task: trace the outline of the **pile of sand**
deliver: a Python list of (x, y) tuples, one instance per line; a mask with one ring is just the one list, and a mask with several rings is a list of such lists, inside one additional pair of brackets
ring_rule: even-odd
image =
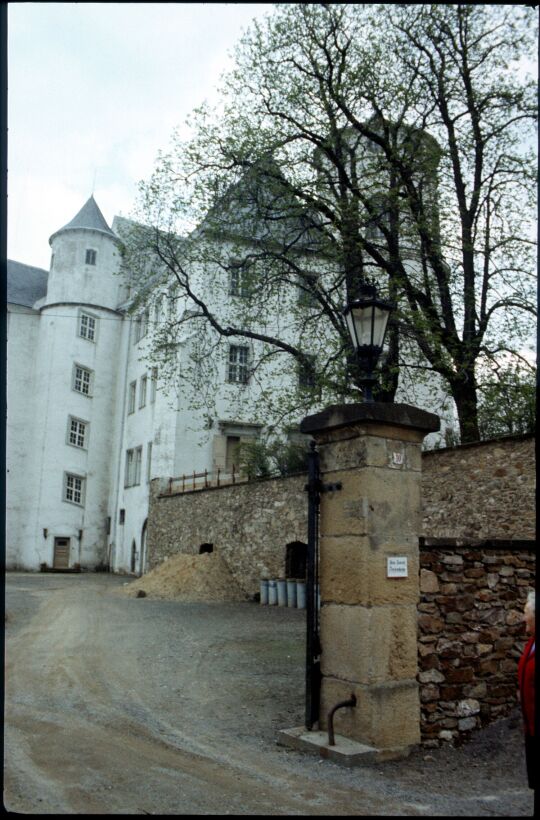
[(144, 575), (124, 587), (125, 593), (132, 597), (141, 597), (140, 589), (149, 597), (164, 599), (175, 599), (185, 601), (214, 602), (241, 601), (247, 598), (233, 577), (225, 561), (217, 553), (205, 553), (201, 555), (191, 555), (179, 554), (171, 557)]

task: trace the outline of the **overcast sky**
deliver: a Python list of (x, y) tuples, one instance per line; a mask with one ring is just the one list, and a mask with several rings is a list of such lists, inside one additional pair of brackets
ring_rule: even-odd
[(232, 64), (228, 55), (251, 20), (272, 11), (270, 4), (204, 3), (10, 3), (8, 9), (8, 258), (48, 269), (50, 258), (49, 235), (71, 220), (92, 193), (110, 225), (115, 214), (128, 216), (134, 203), (138, 181), (150, 175), (158, 150), (167, 148), (173, 129), (182, 124), (191, 110), (205, 99), (215, 100), (215, 88), (221, 72)]

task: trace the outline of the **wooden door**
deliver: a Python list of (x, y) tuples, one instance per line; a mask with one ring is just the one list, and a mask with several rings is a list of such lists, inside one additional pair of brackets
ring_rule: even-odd
[(56, 537), (54, 543), (54, 552), (53, 567), (57, 569), (67, 569), (69, 566), (69, 554), (70, 538)]

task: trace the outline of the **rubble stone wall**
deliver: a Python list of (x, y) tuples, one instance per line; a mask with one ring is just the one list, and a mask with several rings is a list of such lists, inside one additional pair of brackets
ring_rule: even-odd
[(290, 543), (307, 541), (306, 475), (302, 474), (288, 477), (250, 482), (168, 496), (159, 493), (167, 485), (158, 479), (152, 481), (147, 535), (149, 552), (149, 569), (153, 568), (169, 556), (177, 553), (198, 554), (202, 543), (209, 543), (225, 559), (234, 578), (249, 596), (259, 591), (259, 579), (285, 577), (286, 546)]
[(525, 642), (523, 610), (528, 590), (535, 586), (535, 553), (531, 550), (492, 549), (484, 547), (420, 548), (420, 602), (418, 606), (418, 660), (421, 707), (421, 732), (423, 743), (428, 746), (436, 746), (445, 741), (458, 743), (477, 728), (507, 714), (517, 703), (517, 663)]
[(423, 532), (428, 537), (523, 539), (535, 539), (535, 436), (521, 436), (439, 450), (424, 452), (422, 460)]

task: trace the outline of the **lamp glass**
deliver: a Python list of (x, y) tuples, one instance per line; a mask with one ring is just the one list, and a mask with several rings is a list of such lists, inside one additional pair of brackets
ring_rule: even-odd
[(345, 316), (349, 332), (356, 348), (362, 347), (368, 345), (382, 348), (389, 316), (389, 311), (373, 303), (365, 303), (362, 305), (353, 305)]

